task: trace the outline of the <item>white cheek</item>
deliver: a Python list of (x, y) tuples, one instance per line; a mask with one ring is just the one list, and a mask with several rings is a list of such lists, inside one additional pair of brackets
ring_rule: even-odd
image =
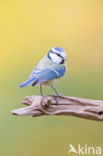
[(61, 58), (55, 54), (51, 53), (50, 52), (50, 56), (53, 62), (58, 63), (60, 63), (62, 60), (62, 58)]

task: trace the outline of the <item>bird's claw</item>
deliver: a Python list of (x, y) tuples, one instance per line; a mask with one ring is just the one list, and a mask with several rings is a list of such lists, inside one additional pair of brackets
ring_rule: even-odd
[(59, 92), (57, 96), (60, 97), (63, 95), (60, 93)]
[(56, 101), (58, 105), (59, 103), (59, 97), (63, 96), (61, 95), (63, 94), (58, 93)]
[(44, 95), (40, 93), (40, 96), (42, 96)]
[(59, 97), (57, 95), (56, 103), (59, 104)]

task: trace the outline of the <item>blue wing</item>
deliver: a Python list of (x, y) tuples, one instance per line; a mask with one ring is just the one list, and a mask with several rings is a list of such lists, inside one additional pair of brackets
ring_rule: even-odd
[(34, 77), (30, 79), (29, 79), (18, 86), (21, 87), (25, 87), (32, 83), (39, 81), (38, 80), (38, 78)]
[(36, 77), (38, 77), (38, 81), (35, 83), (34, 81), (33, 85), (41, 84), (41, 83), (51, 80), (59, 78), (63, 76), (64, 76), (66, 70), (65, 66), (61, 66), (63, 67), (52, 68), (48, 68), (50, 67), (44, 69), (37, 73), (36, 72)]
[(64, 66), (58, 66), (54, 68), (50, 68), (48, 67), (41, 70), (34, 70), (28, 80), (24, 82), (20, 85), (18, 86), (23, 87), (27, 86), (32, 83), (32, 86), (43, 83), (44, 82), (58, 78), (62, 77), (63, 76), (64, 76), (66, 69), (66, 67)]

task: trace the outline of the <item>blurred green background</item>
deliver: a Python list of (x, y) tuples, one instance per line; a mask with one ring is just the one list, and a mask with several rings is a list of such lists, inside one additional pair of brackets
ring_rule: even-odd
[[(67, 156), (68, 154), (69, 144), (78, 145), (76, 144), (86, 145), (98, 145), (103, 146), (103, 123), (73, 117), (61, 116), (49, 116), (34, 118), (27, 116), (23, 117), (19, 117), (11, 115), (11, 110), (22, 107), (21, 102), (26, 95), (39, 94), (39, 86), (34, 87), (20, 88), (18, 86), (22, 81), (26, 80), (33, 69), (41, 58), (47, 53), (50, 48), (57, 46), (64, 48), (67, 53), (68, 60), (67, 61), (67, 72), (65, 76), (56, 86), (57, 90), (64, 95), (82, 97), (86, 98), (103, 100), (103, 0), (26, 0), (0, 0), (0, 73), (0, 144), (0, 156), (40, 156)], [(44, 94), (53, 94), (52, 90), (44, 87)]]

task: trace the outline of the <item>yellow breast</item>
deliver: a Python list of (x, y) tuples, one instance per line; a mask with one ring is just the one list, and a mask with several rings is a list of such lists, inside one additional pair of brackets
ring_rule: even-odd
[(56, 84), (57, 83), (59, 79), (55, 79), (53, 80), (44, 82), (43, 84), (42, 82), (42, 86), (44, 86), (51, 87), (51, 86)]

